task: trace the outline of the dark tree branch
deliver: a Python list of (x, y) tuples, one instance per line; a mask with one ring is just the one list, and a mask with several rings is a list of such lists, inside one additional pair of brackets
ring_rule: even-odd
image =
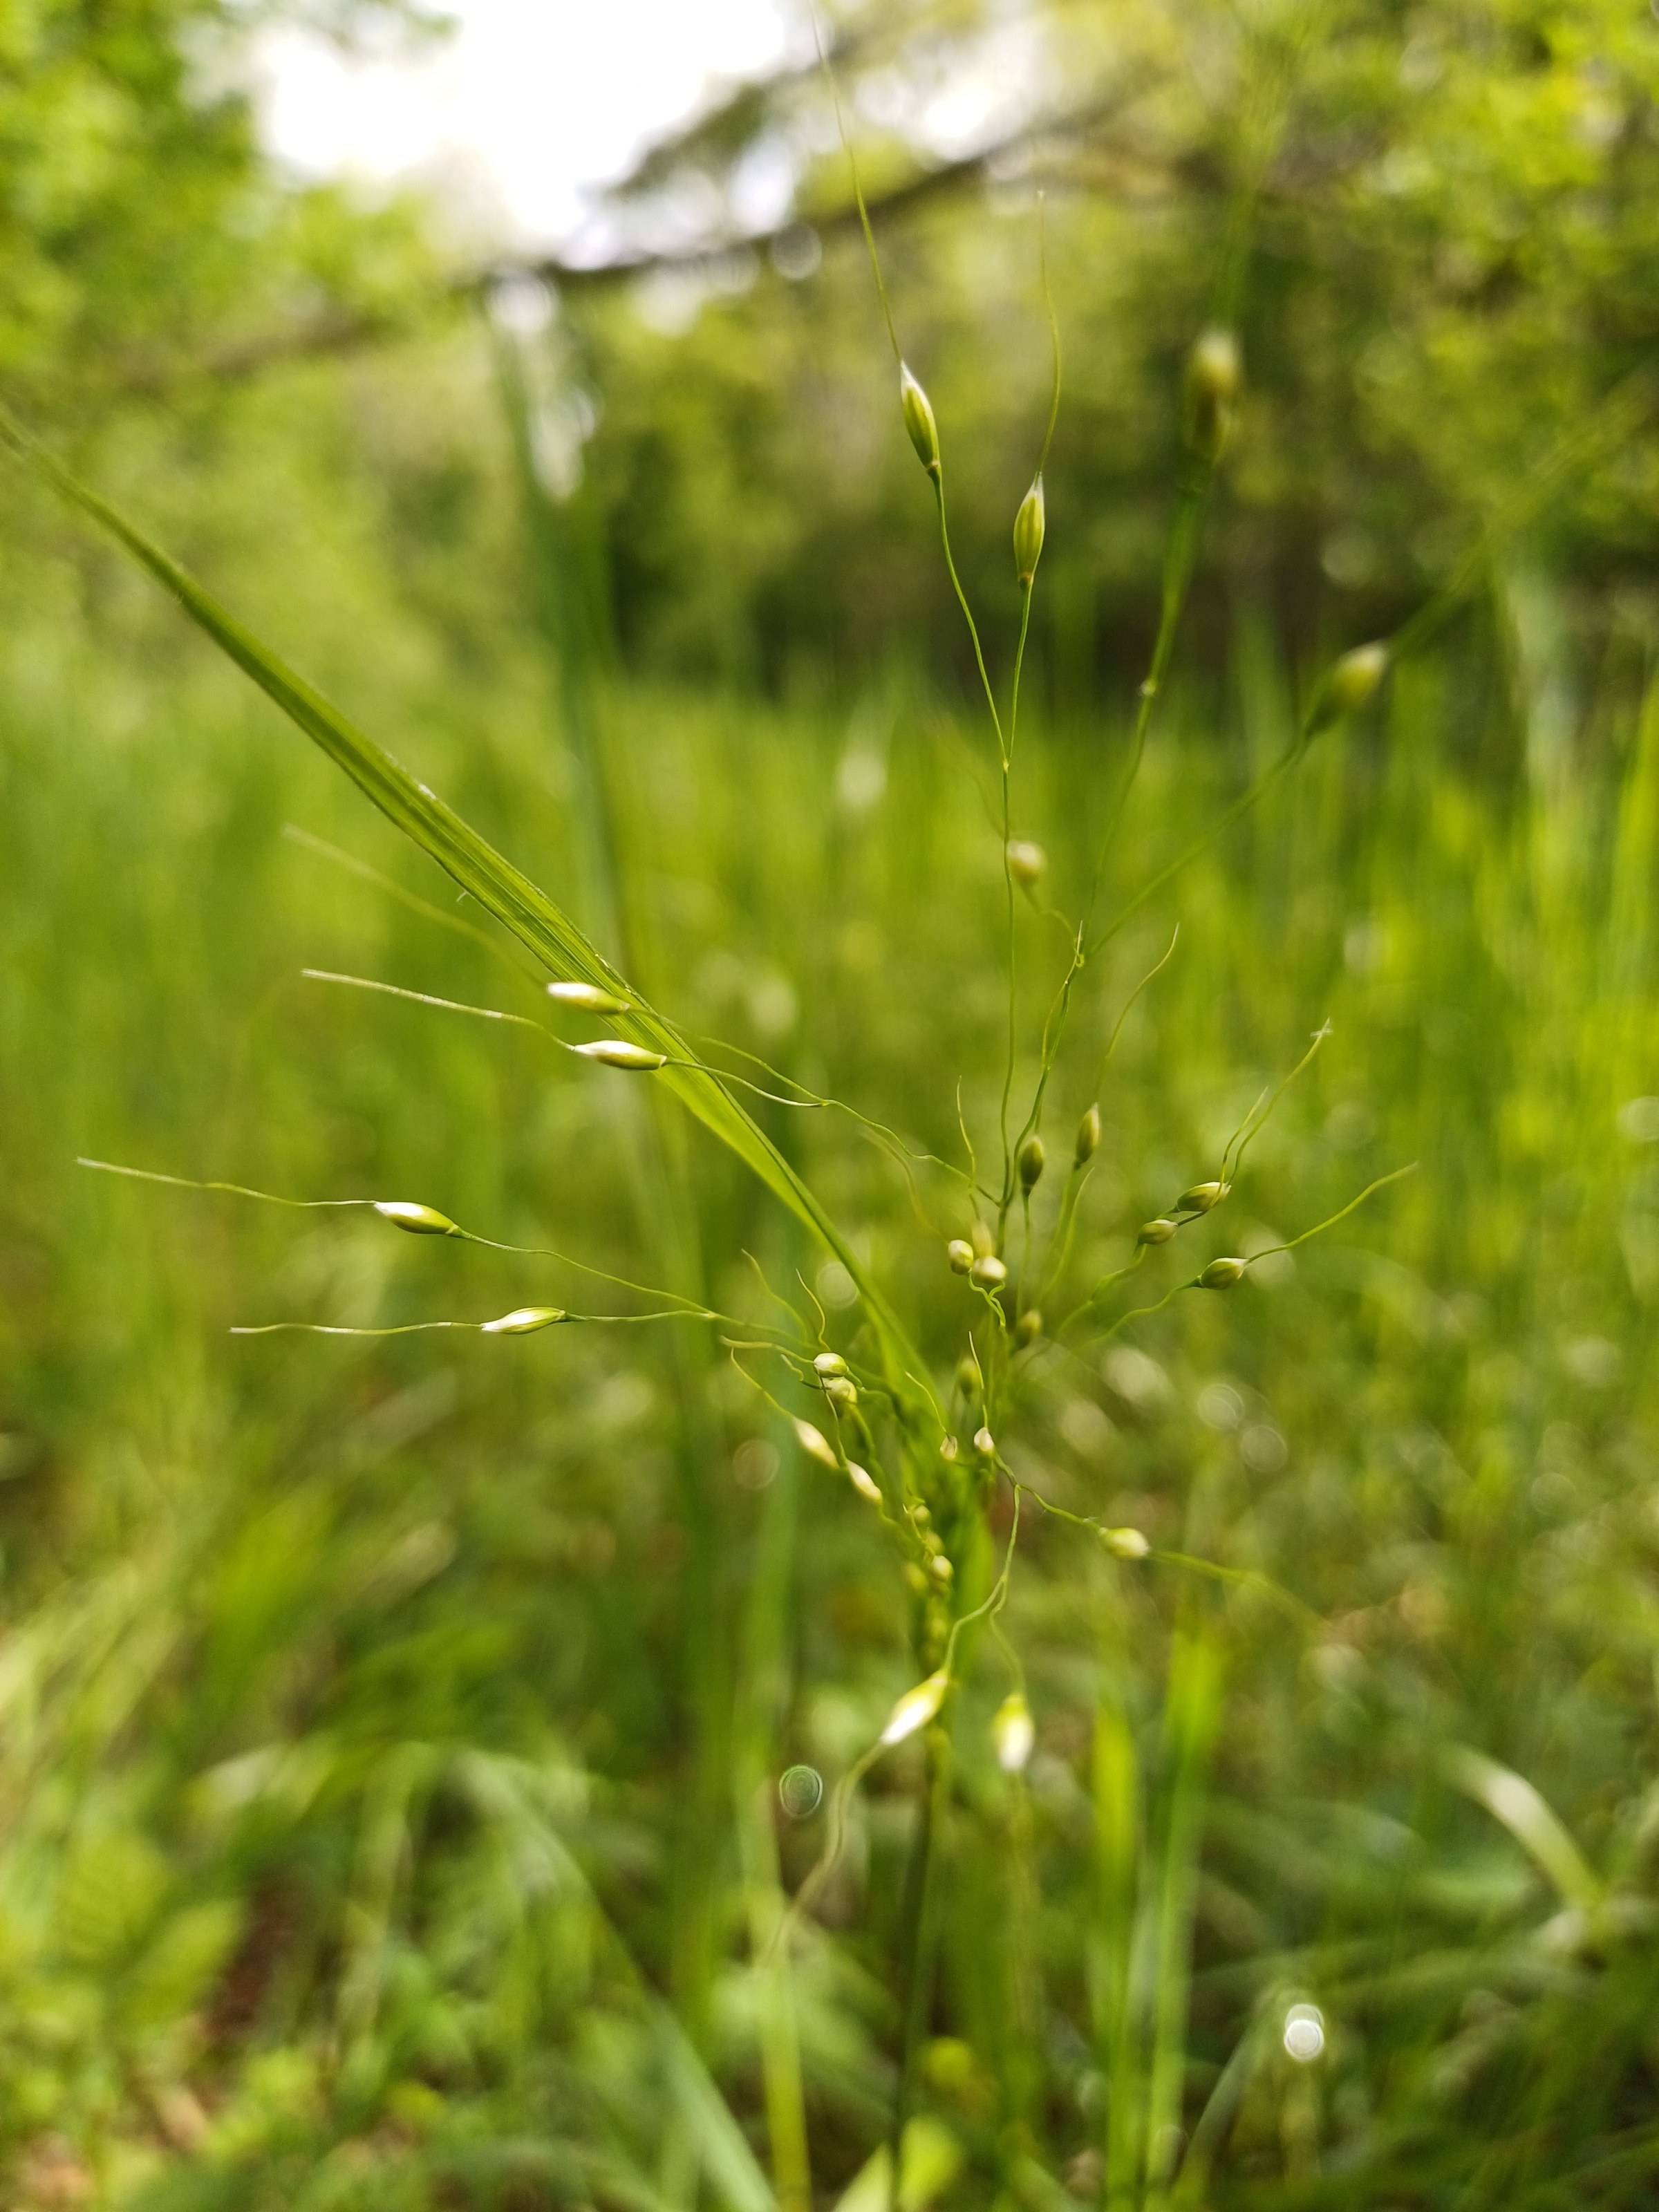
[[(768, 229), (732, 234), (671, 251), (625, 252), (604, 262), (584, 264), (554, 255), (507, 257), (456, 276), (421, 304), (430, 309), (486, 296), (493, 286), (516, 277), (533, 276), (562, 289), (589, 293), (659, 270), (710, 271), (736, 255), (762, 256), (805, 226), (826, 240), (857, 233), (857, 207), (849, 200), (820, 212), (805, 210)], [(234, 382), (295, 362), (344, 353), (403, 336), (417, 325), (420, 311), (404, 307), (380, 312), (335, 309), (266, 331), (222, 342), (182, 361), (142, 356), (125, 362), (114, 379), (120, 389), (135, 393), (158, 394), (194, 376)], [(1024, 148), (1049, 147), (1052, 165), (1098, 142), (1102, 129), (1121, 116), (1157, 80), (1149, 70), (1066, 114), (1033, 119), (973, 152), (866, 194), (872, 221), (902, 219), (931, 204), (947, 200), (983, 181), (999, 162)]]

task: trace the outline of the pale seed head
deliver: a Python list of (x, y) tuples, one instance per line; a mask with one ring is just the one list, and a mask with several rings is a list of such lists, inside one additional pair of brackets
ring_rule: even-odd
[(1137, 1233), (1136, 1244), (1145, 1246), (1158, 1246), (1169, 1242), (1177, 1232), (1178, 1224), (1166, 1218), (1157, 1218), (1142, 1224)]
[(951, 1271), (958, 1274), (967, 1274), (974, 1265), (975, 1255), (974, 1247), (966, 1239), (956, 1238), (950, 1241), (945, 1249)]
[(1389, 657), (1387, 645), (1374, 641), (1342, 654), (1328, 672), (1317, 693), (1310, 721), (1310, 733), (1322, 730), (1360, 708), (1373, 695), (1388, 668)]
[(1033, 841), (1015, 839), (1009, 841), (1006, 848), (1008, 872), (1015, 881), (1029, 888), (1043, 875), (1047, 866), (1047, 854), (1043, 848)]
[(988, 1427), (981, 1426), (975, 1433), (973, 1440), (975, 1450), (986, 1459), (994, 1458), (996, 1448), (994, 1437)]
[(953, 1578), (953, 1568), (951, 1561), (944, 1553), (938, 1553), (931, 1559), (928, 1565), (928, 1571), (936, 1582), (941, 1585), (948, 1585)]
[(813, 1362), (814, 1370), (821, 1378), (846, 1375), (848, 1371), (847, 1363), (842, 1356), (834, 1352), (826, 1352), (816, 1356)]
[(904, 1693), (895, 1704), (880, 1738), (883, 1746), (896, 1745), (930, 1723), (939, 1712), (950, 1686), (950, 1675), (941, 1669)]
[(454, 1236), (460, 1233), (456, 1224), (429, 1206), (410, 1201), (380, 1201), (374, 1203), (374, 1211), (384, 1218), (409, 1233), (421, 1235)]
[(622, 1014), (629, 1011), (629, 1002), (615, 994), (586, 982), (557, 981), (546, 985), (547, 995), (562, 1006), (598, 1014)]
[(855, 1489), (870, 1502), (878, 1504), (882, 1503), (882, 1494), (878, 1486), (867, 1470), (861, 1466), (848, 1461), (847, 1472)]
[(965, 1353), (958, 1364), (956, 1376), (957, 1388), (965, 1395), (971, 1397), (979, 1395), (982, 1389), (982, 1377), (981, 1371), (974, 1355)]
[(1146, 1559), (1150, 1550), (1148, 1540), (1139, 1529), (1126, 1528), (1103, 1528), (1100, 1531), (1101, 1540), (1109, 1552), (1119, 1558), (1137, 1560)]
[(1045, 1151), (1040, 1136), (1033, 1131), (1020, 1146), (1018, 1163), (1022, 1188), (1029, 1193), (1041, 1178), (1045, 1166)]
[(563, 1310), (544, 1307), (527, 1307), (515, 1310), (495, 1320), (481, 1324), (482, 1333), (514, 1335), (530, 1334), (566, 1320), (567, 1316)]
[(1245, 1273), (1246, 1263), (1243, 1259), (1234, 1256), (1221, 1256), (1212, 1260), (1204, 1267), (1197, 1279), (1200, 1287), (1208, 1290), (1221, 1290), (1231, 1288), (1238, 1283)]
[(1242, 362), (1237, 341), (1231, 331), (1218, 328), (1205, 331), (1195, 343), (1188, 357), (1186, 379), (1187, 430), (1189, 445), (1200, 459), (1212, 465), (1218, 460), (1230, 435), (1242, 380)]
[(1000, 1767), (1006, 1773), (1022, 1772), (1028, 1762), (1035, 1742), (1035, 1728), (1025, 1696), (1017, 1691), (1006, 1698), (992, 1722), (992, 1739)]
[(600, 1039), (576, 1045), (570, 1048), (586, 1058), (611, 1067), (626, 1071), (646, 1072), (659, 1069), (665, 1064), (666, 1055), (624, 1040)]
[(960, 1448), (957, 1438), (953, 1435), (946, 1435), (942, 1441), (939, 1449), (939, 1459), (948, 1464), (955, 1463), (958, 1458)]
[(940, 467), (940, 450), (937, 426), (933, 409), (924, 389), (906, 364), (901, 363), (901, 402), (905, 429), (926, 471), (937, 477)]
[(1211, 1181), (1195, 1184), (1184, 1192), (1176, 1201), (1177, 1209), (1184, 1212), (1206, 1214), (1229, 1195), (1231, 1188), (1230, 1183), (1218, 1181)]
[(832, 1375), (825, 1379), (823, 1386), (825, 1396), (839, 1417), (850, 1413), (858, 1404), (858, 1392), (855, 1385), (848, 1376)]
[(1018, 578), (1022, 586), (1030, 586), (1042, 551), (1045, 532), (1045, 505), (1042, 476), (1039, 472), (1018, 508), (1013, 531), (1013, 545)]
[(993, 1255), (975, 1259), (969, 1271), (969, 1279), (975, 1286), (987, 1292), (995, 1292), (1006, 1283), (1007, 1271), (1003, 1261)]
[(1188, 373), (1194, 389), (1215, 402), (1230, 402), (1237, 398), (1242, 381), (1242, 361), (1236, 337), (1226, 328), (1213, 327), (1204, 331), (1194, 343), (1189, 357)]
[(811, 1457), (821, 1465), (831, 1469), (839, 1469), (840, 1462), (834, 1449), (818, 1429), (812, 1424), (799, 1419), (795, 1419), (793, 1425), (802, 1449)]
[(988, 1222), (982, 1218), (976, 1218), (973, 1224), (971, 1235), (974, 1251), (977, 1256), (989, 1255), (995, 1251), (995, 1233)]
[(1042, 1330), (1042, 1316), (1038, 1309), (1033, 1307), (1028, 1309), (1019, 1316), (1014, 1331), (1016, 1345), (1023, 1348), (1028, 1346), (1041, 1336)]
[(1077, 1133), (1074, 1149), (1074, 1162), (1079, 1168), (1086, 1164), (1098, 1148), (1102, 1133), (1100, 1110), (1097, 1103), (1091, 1103), (1080, 1119)]

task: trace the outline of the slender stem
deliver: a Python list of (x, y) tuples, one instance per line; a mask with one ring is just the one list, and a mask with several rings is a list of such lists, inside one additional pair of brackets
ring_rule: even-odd
[(1199, 520), (1212, 471), (1207, 466), (1192, 470), (1183, 481), (1165, 557), (1161, 601), (1160, 623), (1147, 675), (1140, 685), (1129, 762), (1100, 842), (1080, 938), (1086, 939), (1110, 850), (1119, 830), (1142, 764), (1154, 708), (1169, 665), (1195, 560)]
[(787, 1692), (787, 1626), (799, 1487), (798, 1462), (790, 1455), (767, 1496), (753, 1566), (733, 1731), (735, 1815), (754, 1972), (766, 2120), (779, 2212), (811, 2212), (811, 2181), (791, 1952), (775, 1941), (786, 1912), (774, 1820), (771, 1768)]
[(1046, 468), (1057, 423), (1062, 388), (1062, 362), (1060, 329), (1048, 278), (1047, 252), (1047, 216), (1046, 194), (1038, 192), (1039, 224), (1039, 267), (1041, 288), (1051, 343), (1052, 365), (1052, 392), (1050, 413), (1036, 474), (1039, 482)]
[[(1008, 937), (1009, 1006), (1007, 1056), (1000, 1115), (1004, 1173), (999, 1205), (999, 1242), (1005, 1224), (1012, 1187), (1012, 1160), (1008, 1135), (1008, 1112), (1013, 1077), (1016, 993), (1013, 883), (1007, 849), (1012, 834), (1010, 778), (1012, 764), (1010, 740), (1005, 734), (985, 661), (979, 633), (956, 567), (950, 544), (941, 467), (936, 464), (931, 471), (935, 489), (942, 548), (951, 584), (970, 635), (980, 678), (997, 741), (1002, 781), (1003, 857)], [(1026, 611), (1029, 617), (1029, 592), (1026, 597)]]
[(1059, 1217), (1051, 1239), (1048, 1255), (1042, 1271), (1037, 1302), (1042, 1305), (1053, 1285), (1061, 1280), (1070, 1260), (1082, 1194), (1091, 1172), (1090, 1166), (1073, 1164), (1064, 1188)]
[(1021, 677), (1029, 629), (1035, 580), (1033, 576), (1023, 579), (1021, 583), (1022, 600), (1021, 618), (1012, 678), (1009, 726), (1008, 752), (1011, 759), (1016, 739)]
[(995, 698), (986, 666), (978, 629), (959, 578), (950, 544), (941, 466), (935, 465), (931, 472), (935, 490), (943, 552), (952, 586), (969, 632), (980, 678), (990, 714), (1005, 774), (1008, 764), (1008, 750)]
[(1004, 1950), (1010, 2030), (1004, 2038), (1004, 2094), (1017, 2142), (1023, 2148), (1031, 2141), (1043, 2073), (1043, 1991), (1041, 1955), (1036, 1939), (1041, 1899), (1035, 1863), (1033, 1814), (1030, 1793), (1022, 1773), (1012, 1777), (1010, 1814), (1006, 1831), (1008, 1921)]
[(1126, 904), (1086, 949), (1085, 957), (1097, 953), (1120, 932), (1137, 911), (1263, 798), (1280, 775), (1303, 757), (1306, 741), (1299, 738), (1204, 830), (1151, 878)]
[(1003, 1158), (1003, 1174), (999, 1201), (999, 1247), (1002, 1243), (1013, 1186), (1013, 1163), (1009, 1129), (1009, 1116), (1017, 1048), (1018, 979), (1014, 884), (1008, 848), (1012, 834), (1011, 818), (1010, 763), (1006, 755), (1002, 765), (1003, 866), (1006, 939), (1007, 1009), (1005, 1071), (1000, 1108), (1000, 1130)]
[(908, 1860), (901, 1911), (900, 1940), (902, 2045), (890, 2131), (890, 2206), (896, 2208), (902, 2174), (902, 2146), (914, 2089), (917, 2052), (926, 2031), (932, 1987), (932, 1952), (929, 1905), (935, 1856), (948, 1793), (950, 1748), (948, 1733), (938, 1721), (928, 1729), (927, 1741), (927, 1783)]
[(895, 362), (902, 363), (902, 356), (882, 273), (873, 234), (862, 188), (857, 161), (847, 131), (836, 81), (824, 46), (816, 8), (808, 8), (818, 61), (830, 96), (840, 142), (848, 163), (855, 203)]
[(1208, 1755), (1219, 1716), (1220, 1652), (1201, 1629), (1178, 1631), (1171, 1653), (1164, 1721), (1165, 1802), (1155, 1878), (1156, 1893), (1146, 1899), (1152, 1918), (1153, 1977), (1146, 2130), (1146, 2212), (1164, 2212), (1180, 2149), (1187, 2021), (1192, 1970), (1192, 1927)]
[(1015, 892), (1009, 849), (1012, 834), (1011, 781), (1013, 750), (1017, 733), (1020, 679), (1029, 628), (1034, 579), (1028, 577), (1023, 580), (1021, 618), (1012, 681), (1007, 742), (1001, 757), (1003, 856), (1006, 915), (1008, 992), (1006, 1054), (1000, 1121), (1004, 1161), (1003, 1194), (1000, 1208), (1000, 1243), (1012, 1193), (1012, 1154), (1009, 1130), (1009, 1115), (1016, 1061), (1018, 989)]
[(1048, 1082), (1063, 1037), (1076, 981), (1088, 957), (1119, 928), (1133, 908), (1127, 909), (1096, 944), (1089, 943), (1089, 932), (1110, 852), (1142, 763), (1156, 700), (1169, 664), (1195, 558), (1198, 526), (1212, 468), (1190, 471), (1184, 481), (1165, 556), (1160, 624), (1148, 672), (1140, 687), (1129, 762), (1099, 844), (1084, 918), (1077, 931), (1071, 964), (1062, 981), (1045, 1033), (1042, 1064), (1023, 1133), (1037, 1126)]
[(1093, 1967), (1094, 2027), (1099, 2064), (1106, 2082), (1105, 2198), (1108, 2212), (1127, 2212), (1133, 2201), (1139, 2160), (1139, 2054), (1134, 2029), (1133, 1956), (1140, 1850), (1140, 1772), (1135, 1742), (1124, 1707), (1122, 1687), (1125, 1656), (1116, 1607), (1103, 1608), (1103, 1636), (1092, 1761), (1097, 1891)]

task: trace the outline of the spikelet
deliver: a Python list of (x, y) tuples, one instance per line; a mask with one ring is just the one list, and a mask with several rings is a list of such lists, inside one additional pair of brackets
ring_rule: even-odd
[(901, 403), (905, 428), (925, 469), (937, 478), (940, 469), (940, 450), (937, 426), (933, 409), (923, 388), (905, 363), (901, 363)]
[(800, 1419), (794, 1419), (793, 1425), (802, 1449), (811, 1458), (831, 1470), (839, 1471), (841, 1463), (835, 1451), (819, 1430), (811, 1423)]
[(630, 1009), (629, 1001), (599, 988), (584, 982), (556, 981), (546, 985), (547, 995), (561, 1006), (592, 1013), (617, 1015), (628, 1012)]
[(1006, 1281), (1007, 1270), (1003, 1261), (994, 1255), (988, 1255), (975, 1260), (969, 1270), (969, 1278), (975, 1285), (983, 1291), (993, 1292), (1001, 1288)]
[(1225, 328), (1213, 327), (1203, 332), (1194, 343), (1188, 361), (1188, 374), (1193, 384), (1214, 401), (1231, 401), (1237, 398), (1242, 379), (1242, 362), (1236, 337)]
[(1043, 1324), (1042, 1313), (1038, 1309), (1032, 1307), (1027, 1309), (1019, 1316), (1014, 1329), (1015, 1343), (1021, 1348), (1027, 1347), (1042, 1335)]
[(1013, 546), (1018, 579), (1022, 586), (1029, 587), (1032, 583), (1042, 548), (1045, 533), (1045, 503), (1042, 476), (1040, 472), (1019, 506), (1013, 530)]
[(963, 1355), (958, 1364), (956, 1374), (957, 1388), (965, 1395), (975, 1398), (982, 1391), (983, 1381), (981, 1371), (975, 1357), (971, 1352)]
[(1139, 1560), (1146, 1558), (1150, 1550), (1148, 1540), (1140, 1531), (1133, 1528), (1124, 1527), (1113, 1528), (1102, 1528), (1098, 1532), (1105, 1547), (1113, 1556), (1129, 1560)]
[(1027, 887), (1035, 884), (1045, 872), (1048, 863), (1047, 854), (1042, 846), (1032, 841), (1016, 839), (1007, 842), (1006, 851), (1008, 871), (1014, 880)]
[(1079, 1122), (1074, 1148), (1074, 1164), (1080, 1168), (1092, 1158), (1101, 1141), (1102, 1126), (1098, 1103), (1091, 1103)]
[(1210, 1181), (1195, 1184), (1184, 1192), (1176, 1201), (1176, 1210), (1184, 1212), (1206, 1214), (1230, 1194), (1231, 1184), (1218, 1181)]
[(548, 1307), (526, 1307), (515, 1310), (498, 1318), (481, 1325), (482, 1333), (507, 1335), (526, 1334), (565, 1321), (568, 1317), (564, 1310)]
[(1212, 1260), (1203, 1269), (1197, 1279), (1198, 1287), (1215, 1291), (1232, 1288), (1242, 1279), (1246, 1269), (1246, 1261), (1235, 1256), (1221, 1256)]
[(946, 1248), (947, 1258), (951, 1270), (957, 1274), (967, 1274), (973, 1266), (975, 1258), (974, 1248), (966, 1239), (954, 1238), (950, 1241)]
[(376, 1201), (374, 1210), (383, 1218), (409, 1233), (419, 1235), (457, 1236), (462, 1233), (455, 1223), (432, 1207), (412, 1201)]
[(1018, 1163), (1020, 1182), (1024, 1190), (1029, 1193), (1041, 1178), (1045, 1166), (1045, 1151), (1040, 1136), (1033, 1131), (1020, 1146)]
[(981, 1456), (988, 1460), (995, 1457), (996, 1449), (994, 1439), (988, 1427), (982, 1426), (975, 1432), (973, 1441), (975, 1449)]
[(1389, 648), (1379, 641), (1357, 647), (1340, 657), (1328, 672), (1316, 696), (1309, 724), (1310, 735), (1318, 732), (1360, 708), (1375, 692), (1389, 666)]
[(842, 1355), (834, 1352), (825, 1352), (816, 1356), (813, 1361), (814, 1370), (820, 1378), (846, 1376), (848, 1372), (847, 1362)]
[(1023, 1772), (1035, 1744), (1035, 1729), (1027, 1699), (1017, 1691), (1006, 1698), (992, 1721), (991, 1734), (998, 1763), (1004, 1773)]
[(666, 1055), (627, 1041), (600, 1039), (573, 1046), (571, 1049), (584, 1057), (611, 1067), (627, 1071), (647, 1072), (659, 1069), (665, 1064)]
[(846, 1375), (830, 1375), (823, 1382), (823, 1394), (839, 1418), (849, 1413), (857, 1406), (859, 1395), (855, 1384)]
[(1177, 1232), (1179, 1224), (1169, 1218), (1159, 1217), (1143, 1224), (1137, 1233), (1136, 1243), (1144, 1246), (1158, 1246), (1169, 1242)]
[(1243, 365), (1237, 341), (1231, 331), (1215, 327), (1202, 333), (1190, 351), (1186, 373), (1187, 437), (1193, 450), (1200, 459), (1212, 465), (1219, 459), (1231, 430), (1237, 401), (1242, 381)]
[(883, 1502), (881, 1491), (869, 1472), (860, 1465), (848, 1461), (847, 1473), (855, 1489), (869, 1501), (879, 1504)]
[(879, 1740), (883, 1747), (897, 1745), (926, 1727), (936, 1717), (951, 1684), (949, 1674), (941, 1669), (911, 1688), (896, 1701)]

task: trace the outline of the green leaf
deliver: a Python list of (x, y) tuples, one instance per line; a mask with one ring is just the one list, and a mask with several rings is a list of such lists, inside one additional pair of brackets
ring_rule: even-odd
[[(7, 410), (0, 407), (0, 437), (63, 495), (96, 521), (167, 589), (221, 649), (352, 779), (380, 811), (559, 978), (591, 983), (629, 1000), (632, 1011), (614, 1024), (624, 1035), (676, 1063), (696, 1061), (689, 1041), (613, 968), (576, 925), (550, 898), (260, 641), (177, 562), (36, 441)], [(883, 1341), (892, 1386), (922, 1365), (896, 1314), (810, 1188), (716, 1076), (697, 1065), (670, 1065), (648, 1079), (663, 1082), (831, 1251), (851, 1276)]]
[(1449, 1781), (1483, 1807), (1510, 1832), (1553, 1883), (1565, 1905), (1593, 1912), (1602, 1902), (1602, 1888), (1561, 1821), (1532, 1784), (1510, 1768), (1465, 1746), (1448, 1745), (1442, 1756), (1443, 1769)]

